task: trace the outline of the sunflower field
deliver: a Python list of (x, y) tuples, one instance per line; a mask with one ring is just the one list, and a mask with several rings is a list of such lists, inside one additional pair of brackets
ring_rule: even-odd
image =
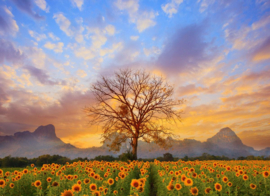
[(264, 196), (270, 196), (270, 161), (192, 161), (162, 162), (155, 160), (154, 162), (132, 161), (128, 163), (124, 162), (113, 162), (91, 161), (68, 163), (64, 165), (54, 164), (45, 164), (39, 169), (32, 165), (26, 168), (13, 170), (0, 169), (0, 196), (80, 196), (97, 196), (106, 195), (111, 196), (115, 195), (124, 196), (136, 195), (141, 196), (180, 196), (203, 195)]

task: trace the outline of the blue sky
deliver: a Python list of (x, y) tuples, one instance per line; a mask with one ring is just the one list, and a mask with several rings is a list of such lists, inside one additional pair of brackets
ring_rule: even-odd
[[(55, 124), (58, 137), (79, 147), (86, 147), (99, 144), (99, 129), (87, 127), (87, 119), (80, 109), (86, 105), (91, 104), (89, 86), (102, 74), (110, 75), (120, 67), (144, 68), (155, 74), (161, 74), (175, 85), (175, 96), (189, 100), (184, 107), (183, 123), (174, 132), (184, 138), (192, 138), (204, 141), (226, 125), (232, 128), (245, 143), (259, 149), (265, 147), (270, 138), (269, 96), (270, 31), (270, 3), (266, 0), (241, 1), (223, 0), (219, 1), (213, 0), (169, 0), (165, 1), (151, 0), (101, 0), (61, 0), (57, 1), (41, 0), (0, 0), (0, 95), (0, 134), (4, 135), (26, 130), (33, 131), (38, 125)], [(259, 138), (253, 143), (253, 137)]]

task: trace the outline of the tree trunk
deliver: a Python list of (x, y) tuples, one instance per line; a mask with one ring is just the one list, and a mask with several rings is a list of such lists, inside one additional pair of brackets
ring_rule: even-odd
[(137, 152), (138, 138), (136, 137), (137, 138), (133, 138), (132, 141), (132, 151), (133, 159), (136, 160), (137, 160)]

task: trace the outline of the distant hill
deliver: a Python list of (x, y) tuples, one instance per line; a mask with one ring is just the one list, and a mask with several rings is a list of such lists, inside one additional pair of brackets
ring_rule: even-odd
[[(12, 136), (0, 136), (0, 157), (10, 156), (15, 157), (17, 156), (22, 157), (33, 158), (41, 155), (48, 154), (52, 155), (56, 154), (68, 157), (72, 159), (79, 157), (93, 158), (100, 155), (111, 155), (116, 156), (125, 151), (127, 146), (124, 146), (118, 154), (112, 153), (105, 144), (100, 147), (84, 148), (86, 149), (77, 148), (70, 144), (64, 143), (61, 139), (56, 136), (55, 129), (53, 125), (50, 124), (45, 126), (40, 126), (33, 132), (25, 131), (16, 133)], [(270, 156), (270, 147), (264, 149), (259, 151), (255, 150), (251, 147), (244, 145), (238, 136), (229, 128), (227, 127), (220, 130), (217, 134), (210, 138), (205, 142), (190, 139), (178, 140), (173, 140), (170, 138), (173, 145), (171, 149), (165, 150), (153, 143), (149, 144), (139, 140), (138, 151), (138, 158), (155, 158), (161, 156), (167, 152), (170, 152), (175, 157), (182, 157), (187, 156), (191, 157), (200, 156), (204, 153), (221, 156), (223, 155), (232, 158), (236, 158), (242, 156), (247, 156), (251, 155), (258, 156)]]

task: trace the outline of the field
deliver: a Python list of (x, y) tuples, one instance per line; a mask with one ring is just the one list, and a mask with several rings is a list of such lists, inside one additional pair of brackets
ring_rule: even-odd
[(270, 195), (270, 182), (269, 178), (270, 168), (270, 161), (196, 161), (160, 162), (155, 160), (155, 162), (147, 162), (133, 161), (128, 163), (124, 162), (108, 162), (98, 161), (66, 163), (65, 165), (53, 164), (46, 164), (40, 168), (36, 168), (33, 164), (26, 168), (4, 169), (0, 169), (0, 196), (29, 196), (34, 195), (43, 196), (47, 195), (52, 196), (92, 195), (96, 196), (105, 195), (117, 195), (121, 196), (134, 195), (144, 196), (153, 195), (163, 196), (196, 195), (237, 195), (242, 196), (249, 195), (253, 196), (257, 195), (264, 196)]

